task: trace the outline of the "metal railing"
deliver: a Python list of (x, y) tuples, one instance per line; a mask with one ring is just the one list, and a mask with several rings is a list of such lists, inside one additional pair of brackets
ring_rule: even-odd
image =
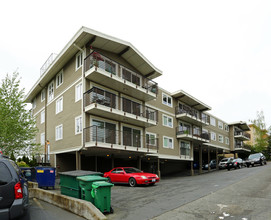
[[(143, 117), (147, 119), (152, 120), (157, 122), (158, 120), (158, 111), (156, 110), (141, 104), (135, 102), (129, 99), (122, 97), (120, 97), (112, 93), (93, 87), (93, 88), (84, 93), (84, 107), (86, 107), (91, 104), (94, 103), (100, 104), (109, 107), (109, 108), (118, 109), (124, 112), (132, 114)], [(118, 100), (120, 100), (122, 104), (118, 104)]]
[(240, 144), (235, 144), (235, 149), (243, 149), (250, 150), (252, 149), (248, 146)]
[(90, 69), (95, 66), (104, 70), (123, 79), (132, 83), (153, 93), (158, 94), (158, 87), (157, 83), (138, 73), (136, 73), (123, 65), (114, 60), (113, 60), (102, 54), (96, 51), (94, 51), (91, 53), (85, 58), (84, 63), (84, 72), (86, 72)]
[(182, 107), (178, 106), (176, 106), (175, 111), (176, 115), (185, 113), (190, 115), (191, 116), (204, 122), (205, 123), (210, 123), (210, 116), (195, 109), (189, 106), (182, 104)]
[(196, 128), (192, 129), (188, 128), (190, 129), (180, 127), (176, 127), (176, 134), (179, 135), (185, 134), (187, 135), (191, 135), (195, 137), (200, 138), (207, 140), (210, 140), (210, 136), (209, 133), (198, 128), (198, 129)]
[(40, 75), (42, 75), (49, 67), (53, 62), (57, 56), (58, 55), (54, 53), (53, 52), (45, 62), (41, 68), (40, 69)]
[(248, 138), (249, 140), (250, 138), (251, 137), (249, 133), (241, 131), (235, 131), (234, 134), (236, 136), (244, 136)]
[(125, 131), (121, 131), (112, 129), (99, 127), (95, 125), (83, 129), (85, 130), (83, 130), (84, 147), (87, 142), (96, 142), (96, 144), (100, 143), (104, 143), (111, 144), (111, 148), (114, 148), (114, 145), (122, 145), (127, 146), (134, 147), (138, 150), (140, 148), (147, 148), (148, 150), (153, 149), (157, 151), (158, 151), (158, 138), (150, 139), (143, 135)]

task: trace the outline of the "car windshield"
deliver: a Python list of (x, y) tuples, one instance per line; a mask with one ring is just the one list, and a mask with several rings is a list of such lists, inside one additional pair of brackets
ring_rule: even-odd
[(227, 162), (228, 160), (228, 158), (224, 158), (226, 159), (222, 159), (221, 162)]
[(248, 159), (252, 159), (259, 158), (261, 156), (258, 154), (253, 154), (249, 156)]
[(141, 173), (142, 171), (136, 168), (124, 168), (124, 171), (127, 173)]

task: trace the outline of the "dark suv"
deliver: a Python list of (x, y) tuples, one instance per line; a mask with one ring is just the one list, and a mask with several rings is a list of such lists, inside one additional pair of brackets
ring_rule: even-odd
[(0, 154), (0, 220), (12, 219), (23, 215), (27, 210), (29, 204), (28, 193), (28, 185), (26, 180), (20, 170), (20, 169), (15, 162)]
[(249, 165), (254, 166), (255, 164), (262, 165), (266, 164), (266, 160), (265, 156), (261, 153), (257, 153), (253, 154), (249, 155), (249, 156), (246, 162), (247, 167), (251, 166)]

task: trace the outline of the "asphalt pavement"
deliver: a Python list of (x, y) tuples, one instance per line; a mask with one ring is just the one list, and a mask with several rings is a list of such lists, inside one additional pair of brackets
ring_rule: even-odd
[(195, 176), (178, 176), (163, 178), (160, 183), (153, 186), (146, 186), (132, 187), (121, 185), (115, 185), (112, 189), (112, 206), (115, 211), (114, 214), (107, 215), (107, 219), (125, 219), (130, 220), (143, 219), (179, 219), (186, 220), (207, 219), (205, 220), (220, 219), (260, 220), (262, 219), (266, 220), (271, 219), (270, 205), (271, 203), (271, 165), (261, 166), (228, 171), (224, 170), (217, 171)]

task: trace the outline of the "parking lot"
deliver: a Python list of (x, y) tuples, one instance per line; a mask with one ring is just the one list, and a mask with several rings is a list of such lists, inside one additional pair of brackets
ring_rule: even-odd
[(271, 169), (269, 164), (266, 166), (258, 166), (251, 168), (245, 168), (229, 171), (225, 170), (221, 170), (194, 176), (174, 176), (163, 178), (160, 182), (153, 186), (147, 186), (131, 187), (124, 185), (115, 185), (112, 189), (112, 206), (115, 212), (112, 214), (107, 215), (108, 219), (149, 219), (154, 218), (175, 209), (197, 200), (207, 195), (214, 193), (219, 190), (223, 189), (257, 174), (266, 169)]

